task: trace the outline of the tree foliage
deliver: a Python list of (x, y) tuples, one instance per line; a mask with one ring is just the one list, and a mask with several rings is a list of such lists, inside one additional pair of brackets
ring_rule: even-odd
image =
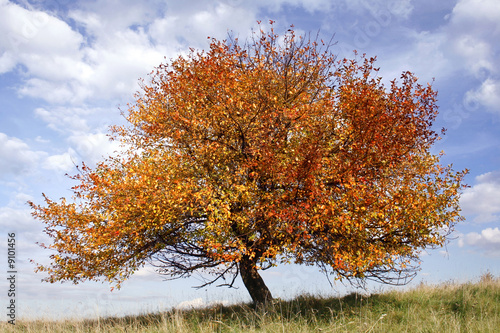
[(436, 93), (430, 85), (422, 86), (411, 72), (406, 72), (385, 87), (374, 66), (375, 59), (357, 55), (354, 60), (337, 60), (323, 41), (298, 36), (291, 30), (279, 37), (272, 28), (269, 33), (262, 31), (242, 45), (237, 39), (211, 40), (208, 51), (191, 50), (189, 54), (157, 67), (126, 114), (130, 125), (112, 128), (114, 138), (129, 148), (122, 155), (105, 159), (94, 168), (83, 165), (73, 179), (77, 181), (73, 199), (57, 202), (45, 197), (45, 205), (31, 204), (34, 216), (44, 222), (53, 243), (44, 247), (55, 250), (50, 265), (38, 265), (38, 270), (48, 273), (47, 281), (69, 280), (76, 283), (101, 278), (118, 285), (148, 261), (169, 277), (186, 277), (198, 271), (214, 274), (210, 283), (224, 278), (229, 286), (240, 274), (255, 303), (271, 300), (271, 294), (260, 277), (258, 270), (284, 263), (315, 265), (339, 278), (372, 278), (387, 283), (401, 283), (416, 272), (419, 252), (427, 247), (443, 245), (454, 225), (461, 220), (458, 203), (464, 172), (456, 172), (440, 164), (440, 156), (431, 154), (430, 149), (439, 137), (431, 128), (437, 114)]

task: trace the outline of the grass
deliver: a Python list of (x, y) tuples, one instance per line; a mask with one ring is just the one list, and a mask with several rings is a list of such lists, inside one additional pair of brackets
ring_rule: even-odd
[(500, 324), (500, 279), (486, 273), (478, 282), (461, 284), (447, 283), (435, 286), (423, 284), (408, 291), (393, 291), (367, 296), (354, 293), (341, 298), (324, 298), (316, 296), (301, 296), (291, 301), (278, 301), (267, 310), (256, 310), (245, 304), (230, 306), (214, 306), (206, 309), (174, 310), (163, 313), (114, 318), (102, 318), (94, 320), (66, 321), (18, 321), (15, 327), (6, 323), (0, 323), (0, 331), (7, 332), (190, 332), (329, 332), (499, 332)]

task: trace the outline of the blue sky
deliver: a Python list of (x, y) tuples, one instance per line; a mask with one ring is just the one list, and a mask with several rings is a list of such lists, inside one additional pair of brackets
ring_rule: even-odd
[[(88, 283), (77, 285), (40, 283), (44, 275), (34, 273), (30, 259), (46, 263), (50, 253), (38, 247), (34, 242), (47, 242), (41, 223), (32, 219), (26, 201), (42, 202), (42, 191), (54, 199), (71, 196), (70, 187), (74, 185), (65, 175), (75, 173), (74, 165), (84, 161), (91, 165), (116, 150), (116, 144), (108, 141), (106, 134), (108, 125), (124, 123), (119, 109), (125, 110), (139, 87), (139, 78), (144, 78), (157, 65), (187, 51), (189, 47), (207, 48), (207, 36), (224, 39), (230, 30), (242, 40), (249, 36), (259, 20), (265, 23), (272, 19), (278, 32), (285, 31), (292, 23), (299, 34), (320, 31), (321, 38), (328, 39), (333, 35), (337, 43), (332, 49), (340, 58), (351, 57), (354, 49), (369, 56), (376, 56), (381, 75), (386, 83), (407, 70), (414, 72), (422, 83), (432, 82), (439, 95), (440, 114), (435, 124), (436, 129), (447, 128), (447, 134), (434, 148), (435, 153), (444, 150), (443, 164), (453, 163), (455, 170), (471, 169), (466, 181), (471, 187), (464, 192), (461, 203), (466, 221), (457, 226), (454, 238), (445, 248), (422, 253), (422, 269), (414, 283), (473, 279), (488, 271), (500, 276), (500, 2), (496, 0), (336, 0), (296, 0), (140, 1), (0, 0), (0, 187), (0, 247), (6, 249), (7, 232), (15, 232), (17, 236), (18, 317), (74, 317), (154, 311), (184, 304), (208, 304), (215, 301), (231, 302), (248, 301), (249, 297), (242, 285), (236, 290), (211, 287), (198, 290), (190, 288), (200, 282), (194, 279), (166, 282), (150, 268), (142, 269), (118, 291), (110, 292), (108, 284)], [(300, 292), (342, 293), (349, 288), (337, 283), (331, 288), (326, 278), (313, 268), (284, 266), (264, 272), (263, 276), (275, 297), (291, 297)], [(370, 285), (371, 291), (378, 290), (381, 285)], [(1, 301), (8, 302), (3, 291)]]

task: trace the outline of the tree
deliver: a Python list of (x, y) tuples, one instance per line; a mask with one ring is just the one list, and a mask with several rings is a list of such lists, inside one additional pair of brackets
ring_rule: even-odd
[(109, 157), (92, 169), (83, 163), (75, 179), (73, 200), (56, 202), (46, 197), (44, 206), (30, 202), (34, 216), (46, 224), (45, 232), (53, 239), (53, 244), (41, 246), (54, 250), (50, 265), (38, 265), (37, 270), (48, 273), (47, 281), (69, 280), (75, 283), (102, 278), (117, 286), (143, 265), (149, 262), (170, 278), (186, 277), (198, 271), (212, 274), (207, 284), (222, 280), (230, 287), (239, 275), (255, 303), (261, 304), (273, 299), (258, 271), (283, 263), (314, 265), (340, 279), (373, 279), (386, 283), (404, 283), (417, 272), (419, 250), (444, 244), (455, 224), (461, 220), (458, 203), (465, 171), (457, 172), (440, 164), (440, 156), (431, 154), (430, 149), (439, 137), (431, 128), (437, 114), (436, 93), (430, 85), (421, 86), (411, 72), (402, 73), (400, 83), (394, 80), (385, 88), (374, 66), (375, 59), (356, 55), (354, 60), (337, 60), (323, 41), (297, 36), (291, 29), (281, 38), (271, 29), (269, 34), (262, 30), (244, 45), (231, 38), (225, 41), (211, 40), (208, 51), (194, 51), (156, 68), (126, 115), (130, 125), (112, 128), (113, 137), (127, 148), (121, 156)]

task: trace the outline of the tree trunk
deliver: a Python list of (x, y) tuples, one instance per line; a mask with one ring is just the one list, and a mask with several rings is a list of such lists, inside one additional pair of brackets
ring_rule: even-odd
[(246, 256), (243, 257), (239, 264), (239, 268), (240, 272), (243, 282), (249, 293), (253, 301), (254, 305), (259, 306), (264, 306), (272, 301), (272, 297), (271, 293), (258, 272), (254, 261)]

